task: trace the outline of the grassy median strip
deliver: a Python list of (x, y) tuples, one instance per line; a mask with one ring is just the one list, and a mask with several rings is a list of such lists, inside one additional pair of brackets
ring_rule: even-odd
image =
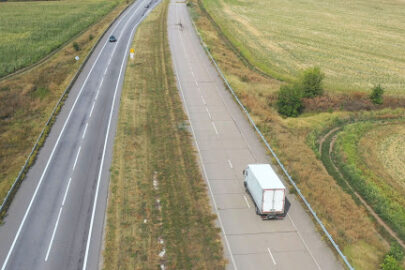
[(166, 0), (157, 7), (141, 25), (134, 38), (135, 58), (129, 59), (121, 101), (120, 113), (114, 150), (107, 217), (104, 259), (104, 269), (157, 269), (163, 264), (168, 269), (223, 269), (225, 264), (219, 230), (214, 224), (215, 217), (210, 206), (205, 184), (196, 161), (195, 153), (187, 127), (185, 116), (174, 78), (167, 39), (167, 13), (168, 1)]

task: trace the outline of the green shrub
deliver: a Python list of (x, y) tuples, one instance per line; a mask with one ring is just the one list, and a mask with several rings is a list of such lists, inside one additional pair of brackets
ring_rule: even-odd
[(288, 117), (295, 117), (302, 113), (303, 108), (304, 108), (301, 100), (302, 94), (302, 93), (299, 87), (295, 85), (282, 85), (278, 94), (277, 104), (276, 102), (278, 112), (281, 114)]
[(382, 104), (383, 102), (383, 97), (384, 89), (380, 86), (382, 85), (376, 85), (372, 90), (372, 92), (370, 96), (371, 101), (375, 104)]
[(402, 268), (399, 263), (393, 256), (389, 255), (385, 256), (384, 260), (381, 266), (382, 270), (402, 270)]
[(75, 50), (75, 51), (79, 51), (80, 49), (80, 47), (78, 43), (77, 42), (73, 42), (73, 46)]
[(391, 245), (390, 251), (388, 252), (388, 256), (389, 255), (393, 257), (398, 261), (402, 261), (402, 260), (404, 257), (404, 253), (400, 245), (396, 242), (392, 242)]
[(322, 80), (323, 80), (325, 76), (321, 71), (319, 67), (314, 67), (312, 68), (306, 69), (302, 74), (300, 78), (298, 83), (299, 85), (302, 89), (303, 93), (303, 97), (310, 98), (324, 94), (323, 93)]

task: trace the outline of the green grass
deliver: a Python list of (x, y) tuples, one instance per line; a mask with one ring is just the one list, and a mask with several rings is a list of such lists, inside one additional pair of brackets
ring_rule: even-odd
[[(365, 162), (365, 155), (371, 155), (368, 151), (365, 154), (365, 149), (361, 147), (360, 140), (370, 132), (372, 132), (376, 129), (392, 130), (392, 127), (399, 124), (393, 125), (369, 122), (364, 122), (346, 125), (343, 130), (338, 136), (333, 154), (341, 171), (349, 182), (373, 208), (380, 217), (396, 232), (403, 241), (405, 238), (405, 189), (399, 185), (392, 185), (390, 180), (380, 176), (379, 171), (373, 171), (371, 167)], [(378, 140), (368, 141), (373, 144), (368, 147), (373, 148), (384, 142), (383, 137)], [(377, 158), (371, 164), (380, 162)], [(403, 125), (402, 121), (399, 125)]]
[(83, 1), (71, 0), (66, 1), (0, 2), (0, 77), (1, 77), (22, 68), (33, 64), (44, 57), (99, 20), (116, 6), (119, 1), (97, 0), (87, 0)]
[(251, 63), (263, 71), (278, 79), (289, 81), (296, 77), (301, 70), (307, 67), (318, 65), (326, 75), (325, 83), (328, 90), (347, 91), (357, 90), (364, 91), (379, 83), (386, 89), (388, 94), (404, 94), (405, 82), (405, 56), (403, 52), (405, 48), (405, 2), (394, 0), (355, 0), (351, 1), (331, 0), (320, 1), (310, 0), (287, 1), (283, 0), (259, 0), (255, 1), (239, 0), (202, 0), (205, 7), (226, 36), (242, 55)]
[[(107, 216), (104, 262), (104, 269), (160, 269), (159, 264), (164, 263), (167, 269), (225, 269), (225, 264), (219, 230), (214, 224), (214, 216), (208, 199), (206, 186), (197, 164), (195, 152), (187, 127), (186, 119), (175, 82), (167, 39), (167, 9), (169, 1), (165, 0), (140, 26), (134, 39), (135, 59), (129, 61), (125, 77), (114, 149)], [(166, 254), (162, 259), (158, 255), (165, 248)], [(160, 244), (159, 239), (165, 240)], [(154, 182), (158, 184), (155, 189)]]

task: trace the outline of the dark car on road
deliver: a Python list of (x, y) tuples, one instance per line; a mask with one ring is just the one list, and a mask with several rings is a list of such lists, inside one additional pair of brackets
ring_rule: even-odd
[(113, 35), (111, 35), (109, 39), (109, 42), (116, 42), (117, 40), (115, 36)]

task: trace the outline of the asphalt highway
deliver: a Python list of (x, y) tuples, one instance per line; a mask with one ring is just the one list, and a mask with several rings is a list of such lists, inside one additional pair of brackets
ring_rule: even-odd
[(226, 257), (229, 262), (227, 269), (253, 270), (266, 269), (328, 269), (344, 269), (330, 248), (322, 239), (309, 216), (294, 195), (287, 195), (290, 205), (287, 217), (282, 220), (263, 221), (256, 215), (253, 202), (244, 189), (242, 172), (249, 163), (272, 163), (258, 137), (229, 92), (225, 89), (224, 84), (206, 55), (193, 28), (185, 3), (172, 0), (169, 10), (168, 21), (169, 42), (179, 89), (189, 120), (204, 177), (207, 182), (213, 208), (218, 217), (217, 225), (221, 228)]
[[(0, 228), (0, 270), (11, 269), (26, 270), (41, 269), (99, 269), (103, 239), (103, 231), (108, 190), (109, 172), (123, 77), (129, 53), (129, 48), (136, 28), (159, 0), (138, 0), (122, 14), (99, 43), (74, 85), (35, 164), (30, 170), (15, 197), (9, 209), (8, 214)], [(114, 44), (107, 41), (112, 34), (118, 39)]]

